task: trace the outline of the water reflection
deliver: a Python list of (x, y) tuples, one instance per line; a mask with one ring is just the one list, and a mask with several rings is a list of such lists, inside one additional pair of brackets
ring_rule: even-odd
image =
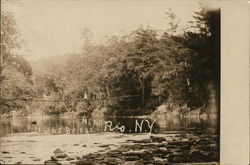
[[(187, 118), (174, 118), (164, 117), (152, 119), (153, 118), (111, 118), (107, 117), (103, 118), (85, 118), (83, 117), (66, 119), (57, 117), (51, 117), (49, 118), (37, 118), (33, 119), (23, 118), (19, 118), (4, 120), (0, 120), (0, 132), (2, 137), (8, 134), (28, 132), (39, 132), (53, 134), (77, 134), (92, 133), (108, 131), (114, 131), (126, 133), (142, 133), (146, 132), (159, 133), (166, 133), (170, 131), (186, 131), (192, 128), (196, 129), (207, 129), (209, 128), (216, 129), (218, 124), (216, 119)], [(125, 129), (122, 131), (120, 129), (123, 125)]]

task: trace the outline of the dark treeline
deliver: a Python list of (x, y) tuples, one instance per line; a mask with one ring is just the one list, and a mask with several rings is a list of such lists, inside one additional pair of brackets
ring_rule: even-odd
[[(76, 111), (88, 107), (89, 112), (95, 107), (105, 107), (109, 115), (143, 115), (152, 113), (159, 105), (166, 104), (172, 107), (185, 107), (184, 110), (201, 108), (205, 110), (209, 103), (209, 99), (211, 90), (219, 91), (220, 77), (220, 70), (219, 37), (220, 11), (208, 11), (203, 6), (200, 11), (194, 13), (195, 22), (190, 22), (183, 34), (176, 34), (178, 27), (175, 14), (170, 11), (166, 13), (170, 21), (168, 29), (160, 35), (155, 29), (140, 27), (130, 34), (121, 37), (113, 36), (104, 44), (93, 44), (90, 39), (91, 34), (86, 28), (82, 35), (86, 38), (82, 48), (81, 53), (50, 57), (49, 59), (40, 61), (34, 67), (33, 75), (30, 67), (28, 67), (30, 72), (26, 71), (24, 75), (27, 88), (32, 91), (30, 95), (22, 95), (26, 98), (41, 99), (55, 99), (57, 102), (49, 102), (44, 110), (50, 113), (61, 113), (69, 111)], [(2, 96), (1, 103), (1, 111), (6, 101)], [(87, 98), (91, 102), (89, 103), (83, 100)], [(220, 93), (216, 93), (217, 101)], [(29, 63), (23, 66), (29, 66)]]

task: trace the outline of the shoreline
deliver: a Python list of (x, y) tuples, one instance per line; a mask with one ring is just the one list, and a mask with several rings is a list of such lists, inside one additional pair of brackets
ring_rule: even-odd
[[(218, 136), (205, 133), (194, 135), (186, 133), (158, 134), (144, 133), (130, 134), (126, 134), (111, 132), (107, 133), (79, 134), (73, 134), (53, 135), (37, 133), (22, 133), (10, 135), (1, 138), (1, 149), (2, 155), (0, 159), (6, 163), (11, 164), (19, 163), (26, 164), (73, 164), (80, 165), (88, 162), (94, 164), (101, 164), (107, 162), (113, 162), (113, 164), (122, 164), (125, 162), (129, 162), (133, 164), (153, 163), (171, 163), (172, 160), (176, 163), (184, 163), (188, 161), (190, 156), (201, 157), (201, 159), (196, 162), (189, 162), (189, 164), (205, 163), (204, 160), (210, 160), (205, 164), (216, 164), (217, 155), (219, 150), (217, 140)], [(148, 161), (142, 158), (148, 156)]]

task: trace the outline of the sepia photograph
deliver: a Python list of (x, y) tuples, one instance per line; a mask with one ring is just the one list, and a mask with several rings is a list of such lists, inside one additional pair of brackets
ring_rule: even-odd
[(118, 1), (106, 0), (102, 1), (74, 0), (1, 0), (1, 45), (0, 68), (0, 164), (91, 165), (220, 165), (221, 73), (221, 8), (206, 1), (136, 1), (124, 0)]

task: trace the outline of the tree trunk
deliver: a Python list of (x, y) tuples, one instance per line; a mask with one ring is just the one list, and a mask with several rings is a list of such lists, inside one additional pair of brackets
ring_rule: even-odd
[(145, 97), (144, 84), (144, 78), (142, 77), (140, 77), (139, 80), (142, 92), (142, 103), (141, 107), (143, 108), (144, 107), (144, 103), (145, 99), (144, 101)]

